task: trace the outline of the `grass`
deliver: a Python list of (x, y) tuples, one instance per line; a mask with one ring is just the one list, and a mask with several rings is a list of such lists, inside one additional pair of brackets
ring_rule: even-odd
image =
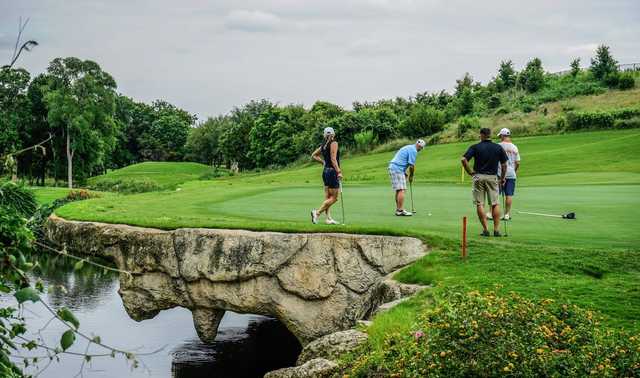
[[(469, 143), (430, 146), (419, 156), (414, 194), (418, 213), (412, 218), (393, 217), (393, 194), (387, 181), (386, 165), (393, 153), (381, 152), (345, 159), (344, 203), (347, 224), (333, 227), (309, 224), (308, 209), (319, 205), (323, 192), (319, 184), (320, 166), (310, 165), (278, 171), (219, 178), (215, 180), (185, 182), (176, 190), (96, 199), (72, 203), (55, 211), (64, 218), (137, 225), (168, 229), (182, 227), (211, 227), (300, 232), (348, 232), (417, 236), (435, 248), (431, 254), (399, 273), (396, 278), (404, 282), (434, 284), (437, 288), (455, 286), (471, 289), (489, 289), (497, 284), (526, 296), (537, 298), (547, 297), (574, 303), (603, 312), (610, 325), (640, 329), (640, 291), (637, 284), (640, 278), (640, 165), (634, 157), (640, 152), (640, 130), (625, 130), (520, 138), (516, 140), (523, 158), (514, 205), (514, 220), (509, 223), (509, 237), (482, 239), (472, 203), (468, 179), (461, 185), (459, 159)], [(391, 330), (407, 327), (427, 298), (422, 296), (376, 319), (370, 331), (375, 341)], [(470, 257), (466, 263), (459, 259), (460, 224), (463, 216), (469, 217)], [(558, 214), (575, 210), (579, 219), (573, 221), (516, 214), (518, 210)], [(334, 218), (341, 219), (339, 204), (333, 210)]]
[(69, 188), (53, 187), (31, 187), (30, 189), (35, 193), (36, 199), (40, 205), (45, 204), (51, 203), (57, 199), (65, 197), (69, 192)]
[(211, 171), (211, 167), (203, 164), (197, 163), (171, 162), (144, 162), (120, 169), (111, 171), (104, 175), (93, 177), (87, 183), (92, 186), (103, 180), (124, 180), (151, 181), (163, 188), (173, 188), (185, 182), (199, 179), (201, 176), (205, 175)]

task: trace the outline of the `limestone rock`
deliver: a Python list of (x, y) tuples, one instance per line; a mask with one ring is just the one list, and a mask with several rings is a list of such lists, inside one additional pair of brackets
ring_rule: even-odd
[(320, 378), (331, 377), (338, 368), (338, 365), (334, 362), (322, 358), (318, 358), (309, 361), (300, 366), (280, 369), (268, 373), (263, 377), (268, 378)]
[(297, 365), (302, 365), (311, 360), (318, 358), (322, 358), (330, 360), (334, 360), (346, 353), (353, 351), (368, 340), (368, 335), (362, 332), (353, 329), (349, 330), (336, 332), (322, 337), (311, 342), (304, 347), (297, 361)]
[(357, 321), (367, 317), (379, 304), (403, 295), (403, 286), (392, 288), (382, 283), (392, 271), (413, 262), (424, 255), (425, 248), (420, 240), (414, 238), (330, 233), (326, 234), (294, 234), (216, 229), (180, 229), (170, 231), (92, 222), (67, 221), (54, 215), (46, 222), (45, 231), (49, 239), (76, 252), (100, 256), (113, 260), (119, 269), (132, 273), (120, 275), (120, 292), (125, 308), (131, 317), (138, 320), (154, 317), (159, 311), (178, 306), (191, 309), (196, 330), (203, 341), (214, 340), (221, 314), (227, 310), (276, 317), (304, 344), (331, 333), (353, 327)]
[(309, 244), (309, 253), (298, 253), (292, 259), (277, 275), (279, 282), (283, 289), (296, 294), (305, 299), (316, 299), (327, 298), (334, 290), (337, 280), (334, 264), (334, 255), (319, 242)]

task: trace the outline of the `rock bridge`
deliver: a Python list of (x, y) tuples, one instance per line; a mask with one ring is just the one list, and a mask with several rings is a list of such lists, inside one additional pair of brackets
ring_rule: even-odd
[(79, 253), (104, 257), (115, 262), (118, 268), (132, 274), (120, 274), (120, 294), (129, 315), (137, 321), (152, 318), (162, 310), (180, 306), (191, 310), (198, 335), (205, 342), (213, 341), (225, 310), (271, 316), (278, 319), (304, 344), (324, 335), (349, 328), (373, 312), (379, 304), (397, 299), (403, 295), (401, 286), (391, 287), (385, 277), (424, 255), (426, 247), (416, 238), (330, 233), (293, 234), (236, 230), (187, 228), (168, 231), (156, 229), (90, 222), (69, 221), (52, 215), (45, 226), (48, 239)]

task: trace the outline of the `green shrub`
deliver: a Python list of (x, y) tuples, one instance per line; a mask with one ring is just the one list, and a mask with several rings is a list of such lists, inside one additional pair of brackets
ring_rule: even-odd
[(387, 376), (404, 377), (495, 377), (504, 376), (533, 377), (538, 376), (577, 377), (590, 375), (605, 376), (638, 376), (640, 372), (640, 337), (602, 327), (598, 316), (589, 311), (570, 305), (556, 303), (552, 300), (535, 301), (523, 298), (513, 293), (505, 295), (493, 292), (481, 293), (477, 292), (461, 293), (449, 290), (438, 296), (435, 306), (422, 310), (410, 332), (403, 331), (387, 334), (381, 348), (368, 344), (341, 362), (342, 373), (351, 377)]
[(613, 127), (614, 119), (613, 115), (609, 112), (600, 111), (586, 112), (579, 112), (573, 111), (567, 113), (567, 125), (569, 130), (594, 129), (608, 129)]
[(127, 194), (148, 192), (161, 190), (162, 188), (156, 181), (148, 179), (111, 179), (105, 178), (95, 182), (93, 188), (100, 191), (109, 191)]
[(631, 89), (635, 87), (635, 80), (633, 75), (629, 73), (624, 73), (619, 76), (618, 84), (618, 88), (622, 90), (626, 90)]
[(426, 137), (436, 133), (442, 130), (446, 120), (444, 112), (431, 106), (417, 105), (412, 110), (408, 117), (404, 121), (401, 128), (404, 136), (412, 138)]
[(567, 121), (566, 117), (559, 117), (556, 121), (555, 125), (558, 130), (563, 130), (567, 128)]
[(614, 128), (619, 129), (623, 129), (640, 128), (640, 117), (635, 117), (637, 118), (625, 119), (617, 119), (614, 123)]
[(620, 74), (617, 72), (611, 72), (604, 77), (604, 82), (609, 88), (613, 88), (618, 87), (619, 82), (620, 78)]
[(367, 130), (355, 134), (354, 137), (357, 151), (364, 152), (371, 150), (377, 142), (377, 139), (374, 134), (373, 130)]
[(495, 109), (499, 107), (501, 103), (500, 95), (494, 94), (490, 96), (487, 102), (487, 107), (488, 105), (489, 109)]
[(480, 122), (478, 117), (463, 116), (459, 119), (457, 129), (457, 134), (460, 139), (470, 130), (480, 130)]
[(208, 171), (200, 176), (198, 180), (210, 180), (224, 176), (225, 172), (221, 169), (217, 167), (214, 167)]
[(22, 185), (19, 185), (12, 182), (6, 182), (0, 185), (0, 207), (4, 207), (12, 209), (24, 218), (28, 218), (32, 216), (37, 207), (37, 202), (35, 196), (32, 191)]

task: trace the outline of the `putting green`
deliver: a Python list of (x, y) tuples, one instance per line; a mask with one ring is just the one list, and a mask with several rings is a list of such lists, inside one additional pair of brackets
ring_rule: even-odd
[[(351, 232), (399, 234), (456, 239), (460, 236), (462, 216), (468, 216), (470, 237), (477, 239), (480, 229), (468, 186), (455, 185), (417, 184), (413, 191), (417, 214), (413, 217), (394, 217), (393, 191), (386, 185), (345, 185), (344, 198), (346, 226), (310, 225), (309, 209), (319, 206), (323, 196), (322, 188), (317, 186), (287, 187), (246, 187), (216, 183), (194, 183), (182, 192), (165, 192), (158, 202), (159, 193), (120, 197), (123, 201), (115, 201), (111, 198), (79, 202), (59, 209), (58, 215), (72, 219), (81, 219), (167, 228), (184, 227), (223, 227), (321, 232)], [(509, 238), (502, 238), (503, 242), (598, 248), (630, 248), (640, 246), (640, 185), (592, 185), (591, 186), (535, 187), (518, 188), (514, 200), (513, 221), (508, 223)], [(518, 210), (558, 214), (575, 210), (578, 217), (576, 221), (517, 214)], [(341, 206), (337, 203), (332, 209), (333, 217), (341, 221)], [(407, 209), (411, 203), (407, 195)]]

